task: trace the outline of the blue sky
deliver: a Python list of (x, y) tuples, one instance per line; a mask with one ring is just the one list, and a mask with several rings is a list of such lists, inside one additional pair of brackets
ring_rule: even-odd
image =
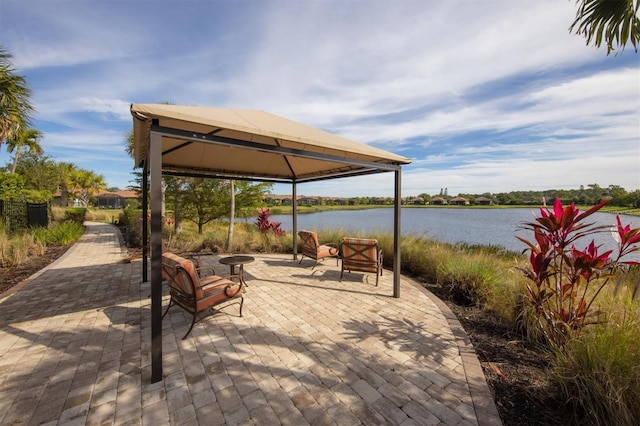
[[(435, 194), (445, 187), (449, 194), (573, 188), (594, 183), (640, 190), (640, 56), (630, 46), (618, 56), (585, 44), (584, 38), (567, 31), (575, 16), (574, 0), (497, 0), (345, 1), (83, 0), (0, 0), (0, 43), (12, 56), (17, 73), (27, 78), (36, 111), (33, 126), (45, 133), (41, 145), (47, 155), (103, 175), (108, 185), (124, 189), (132, 179), (133, 162), (124, 151), (126, 133), (131, 129), (130, 103), (167, 103), (264, 110), (411, 158), (414, 163), (403, 168), (402, 195)], [(393, 174), (386, 174), (301, 185), (297, 193), (307, 195), (362, 196), (393, 195)], [(290, 193), (288, 186), (276, 185), (275, 193)], [(2, 150), (0, 162), (9, 162), (10, 155)]]

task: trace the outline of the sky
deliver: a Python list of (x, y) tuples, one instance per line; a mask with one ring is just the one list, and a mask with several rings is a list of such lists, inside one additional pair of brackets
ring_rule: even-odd
[[(292, 0), (266, 1), (238, 0), (0, 0), (0, 45), (11, 55), (16, 74), (26, 77), (35, 110), (31, 126), (45, 133), (40, 143), (46, 155), (102, 175), (108, 186), (123, 189), (132, 184), (133, 160), (125, 153), (126, 137), (132, 126), (131, 103), (162, 103), (263, 110), (410, 158), (402, 173), (402, 196), (440, 193), (445, 187), (449, 195), (495, 193), (525, 190), (574, 189), (594, 183), (604, 187), (617, 184), (629, 191), (640, 189), (640, 55), (631, 47), (607, 56), (606, 49), (587, 46), (584, 37), (568, 32), (577, 10), (574, 0), (422, 0), (418, 1)], [(299, 185), (297, 194), (327, 196), (393, 196), (394, 173), (382, 174)], [(272, 189), (277, 194), (291, 193), (291, 186), (279, 184)], [(3, 148), (0, 163), (9, 163), (11, 156)]]

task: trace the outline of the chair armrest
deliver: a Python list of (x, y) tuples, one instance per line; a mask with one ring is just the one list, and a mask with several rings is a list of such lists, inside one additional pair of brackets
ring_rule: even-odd
[(331, 253), (331, 249), (335, 249), (336, 253), (331, 255), (334, 256), (334, 255), (340, 257), (341, 257), (340, 248), (338, 244), (334, 243), (322, 243), (324, 244), (320, 244), (320, 246), (326, 246), (330, 247), (330, 251)]
[[(205, 266), (207, 267), (196, 267), (196, 270), (201, 278), (209, 276), (216, 275), (214, 268), (209, 266)], [(210, 273), (203, 274), (203, 271), (209, 271)]]
[[(228, 278), (222, 277), (216, 275), (212, 276), (205, 277), (205, 280), (209, 280), (205, 284), (200, 287), (203, 292), (211, 287), (215, 288), (219, 288), (219, 292), (223, 292), (228, 297), (233, 297), (237, 294), (243, 291), (243, 286), (242, 282), (234, 282)], [(232, 295), (231, 293), (232, 289), (237, 289)], [(224, 284), (224, 288), (222, 287)]]

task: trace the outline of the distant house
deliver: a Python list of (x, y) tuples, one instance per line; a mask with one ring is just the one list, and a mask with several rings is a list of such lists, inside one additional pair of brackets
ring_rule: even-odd
[(340, 197), (332, 197), (326, 199), (326, 202), (331, 205), (346, 205), (348, 204), (348, 200), (346, 198)]
[(444, 198), (438, 197), (433, 197), (432, 199), (431, 197), (430, 204), (433, 205), (444, 205), (448, 204), (446, 200)]
[(122, 191), (112, 192), (102, 191), (95, 195), (96, 201), (96, 207), (101, 208), (118, 209), (124, 207), (127, 200), (137, 200), (140, 198), (137, 192), (132, 190), (124, 190)]
[(458, 196), (459, 197), (455, 197), (450, 200), (449, 199), (449, 204), (452, 205), (468, 205), (470, 204), (468, 200), (466, 198)]
[(269, 206), (291, 205), (292, 196), (290, 195), (263, 194), (263, 202)]
[(490, 205), (494, 202), (492, 200), (486, 197), (480, 197), (476, 198), (476, 204), (479, 205)]
[(318, 197), (312, 196), (300, 196), (297, 201), (299, 205), (304, 205), (309, 206), (320, 205)]

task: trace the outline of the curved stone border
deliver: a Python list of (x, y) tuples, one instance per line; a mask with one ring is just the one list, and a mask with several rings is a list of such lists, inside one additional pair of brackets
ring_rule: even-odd
[(428, 295), (428, 296), (440, 310), (447, 321), (456, 339), (466, 376), (477, 419), (480, 426), (492, 426), (503, 425), (498, 413), (492, 393), (486, 381), (483, 371), (472, 344), (467, 334), (458, 319), (448, 306), (440, 299), (413, 279), (403, 276), (403, 281), (409, 282), (420, 289)]

